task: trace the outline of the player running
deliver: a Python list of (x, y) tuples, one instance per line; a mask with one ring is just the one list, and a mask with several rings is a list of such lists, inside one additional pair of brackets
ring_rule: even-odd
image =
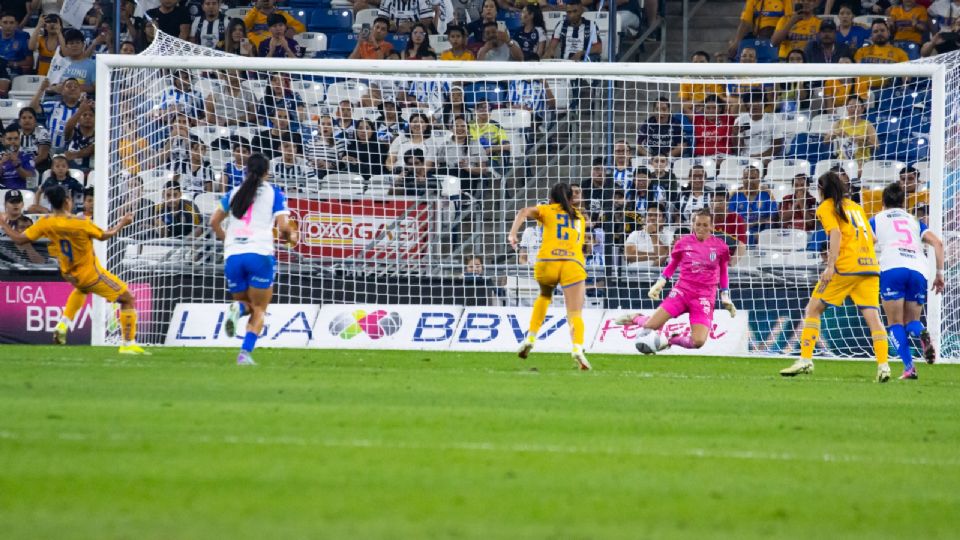
[[(635, 325), (643, 327), (636, 337), (635, 346), (639, 352), (652, 355), (673, 345), (689, 349), (701, 348), (707, 341), (712, 324), (715, 301), (719, 285), (721, 305), (734, 317), (736, 309), (730, 298), (728, 287), (728, 266), (730, 258), (727, 243), (713, 234), (714, 228), (712, 215), (706, 207), (693, 213), (693, 224), (694, 232), (677, 240), (670, 255), (670, 260), (657, 281), (648, 292), (648, 298), (659, 300), (663, 289), (678, 267), (680, 271), (679, 280), (651, 317), (635, 313), (620, 316), (614, 322), (623, 326)], [(688, 336), (673, 336), (666, 340), (658, 332), (666, 322), (683, 314), (688, 313), (692, 333)]]
[(62, 318), (54, 329), (53, 340), (56, 344), (65, 344), (69, 325), (85, 303), (87, 295), (92, 293), (103, 297), (108, 302), (121, 304), (119, 317), (123, 342), (118, 351), (122, 354), (150, 354), (135, 343), (137, 320), (134, 295), (128, 291), (127, 284), (103, 268), (94, 253), (92, 239), (104, 241), (113, 237), (134, 220), (131, 214), (125, 214), (115, 226), (105, 231), (86, 218), (73, 214), (73, 199), (61, 185), (46, 188), (44, 194), (52, 209), (52, 213), (40, 219), (21, 233), (9, 227), (5, 216), (0, 215), (0, 228), (17, 244), (29, 244), (43, 237), (50, 239), (49, 252), (58, 259), (61, 274), (74, 288), (67, 300)]
[(527, 218), (536, 219), (542, 225), (542, 240), (534, 270), (534, 277), (540, 286), (540, 294), (535, 300), (528, 333), (518, 352), (519, 357), (525, 359), (533, 348), (537, 334), (545, 319), (555, 289), (558, 284), (563, 290), (573, 346), (572, 357), (580, 370), (590, 370), (591, 366), (583, 352), (584, 326), (582, 315), (587, 275), (583, 250), (586, 226), (584, 216), (576, 206), (572, 187), (565, 183), (558, 183), (551, 188), (550, 195), (551, 204), (528, 207), (518, 211), (507, 239), (515, 251), (518, 247), (518, 231)]
[[(211, 219), (211, 226), (218, 239), (224, 240), (225, 274), (229, 290), (235, 301), (230, 305), (225, 326), (226, 335), (235, 336), (239, 318), (249, 315), (246, 332), (237, 360), (237, 365), (255, 365), (252, 355), (258, 337), (263, 327), (266, 310), (272, 298), (275, 266), (273, 227), (277, 227), (281, 237), (291, 248), (298, 242), (299, 232), (287, 218), (289, 214), (284, 195), (280, 188), (265, 181), (269, 171), (269, 162), (262, 154), (256, 153), (248, 158), (245, 178), (241, 184), (225, 194)], [(226, 219), (226, 231), (221, 225)]]
[(890, 377), (890, 368), (888, 364), (888, 339), (879, 315), (880, 270), (874, 250), (874, 237), (862, 207), (848, 198), (846, 187), (836, 172), (827, 172), (818, 179), (819, 191), (822, 201), (815, 212), (829, 239), (829, 245), (826, 265), (806, 307), (801, 338), (801, 356), (791, 366), (780, 371), (780, 375), (790, 377), (813, 372), (813, 352), (819, 337), (820, 319), (827, 306), (841, 306), (848, 295), (859, 308), (869, 329), (878, 366), (876, 378), (878, 382), (887, 382)]
[(904, 366), (904, 372), (899, 379), (905, 380), (918, 378), (912, 359), (908, 333), (920, 339), (923, 355), (928, 363), (935, 363), (936, 352), (929, 334), (920, 321), (923, 306), (926, 301), (927, 283), (925, 276), (928, 264), (921, 244), (926, 243), (932, 246), (935, 253), (937, 271), (931, 288), (940, 295), (944, 289), (943, 269), (944, 265), (943, 244), (939, 237), (904, 209), (905, 192), (901, 183), (892, 183), (885, 188), (882, 195), (883, 210), (869, 221), (875, 235), (880, 267), (880, 295), (888, 324), (887, 328)]

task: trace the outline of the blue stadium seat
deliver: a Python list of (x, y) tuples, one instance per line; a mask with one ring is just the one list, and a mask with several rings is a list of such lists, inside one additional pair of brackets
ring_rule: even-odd
[(520, 19), (520, 11), (516, 12), (500, 12), (497, 17), (497, 20), (504, 21), (508, 30), (511, 32), (522, 28), (522, 23)]
[(506, 91), (496, 83), (490, 82), (479, 82), (464, 85), (464, 101), (465, 105), (468, 109), (472, 109), (478, 101), (486, 101), (490, 103), (500, 103), (506, 99)]
[(301, 23), (306, 27), (309, 27), (309, 20), (312, 13), (312, 7), (292, 7), (289, 9), (285, 10), (285, 12)]
[(925, 135), (913, 135), (895, 139), (890, 139), (879, 146), (877, 154), (874, 158), (884, 160), (894, 160), (906, 163), (914, 163), (920, 161), (926, 161), (929, 157), (929, 138)]
[(393, 46), (393, 50), (397, 52), (402, 52), (406, 47), (409, 40), (409, 34), (388, 34), (386, 41), (390, 42)]
[(832, 158), (832, 148), (830, 144), (824, 141), (818, 136), (805, 133), (798, 133), (787, 150), (786, 157), (794, 159), (805, 160), (809, 162), (811, 166), (815, 166), (817, 162)]
[(920, 58), (920, 46), (914, 42), (906, 41), (899, 41), (892, 43), (897, 47), (904, 51), (906, 53), (910, 60), (916, 60)]
[(740, 53), (744, 47), (750, 47), (756, 49), (757, 53), (757, 63), (775, 63), (779, 62), (779, 49), (771, 44), (769, 40), (748, 38), (741, 41), (738, 47), (737, 55), (735, 60), (739, 62)]
[[(351, 32), (338, 32), (340, 33), (328, 34), (327, 50), (325, 52), (334, 55), (341, 53), (345, 53), (348, 55), (354, 50), (357, 44), (357, 36)], [(340, 56), (323, 55), (318, 55), (318, 57), (327, 58), (336, 58)]]
[(347, 31), (352, 30), (353, 18), (351, 11), (343, 9), (318, 9), (310, 12), (309, 22), (307, 26), (309, 31), (329, 33)]

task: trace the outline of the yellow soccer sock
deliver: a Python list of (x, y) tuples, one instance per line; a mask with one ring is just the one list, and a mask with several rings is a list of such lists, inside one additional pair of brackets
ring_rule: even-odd
[(551, 297), (538, 296), (534, 303), (529, 327), (528, 340), (533, 341), (538, 333), (546, 317), (547, 310), (551, 302)]
[(135, 342), (137, 323), (137, 313), (135, 309), (120, 310), (120, 320), (122, 333), (124, 342), (129, 344)]
[(803, 323), (803, 328), (801, 336), (801, 359), (812, 360), (814, 349), (819, 338), (820, 328), (820, 320), (807, 318)]
[(887, 334), (883, 331), (873, 331), (871, 335), (876, 358), (878, 364), (883, 364), (888, 362), (889, 343)]
[(77, 314), (84, 304), (86, 299), (86, 294), (76, 289), (74, 289), (69, 296), (64, 308), (63, 317), (69, 321), (73, 321)]
[(580, 311), (568, 313), (568, 319), (571, 329), (572, 342), (575, 350), (582, 348), (584, 341), (584, 323)]

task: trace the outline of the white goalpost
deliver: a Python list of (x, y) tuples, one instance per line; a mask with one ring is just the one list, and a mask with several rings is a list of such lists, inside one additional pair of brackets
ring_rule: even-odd
[[(535, 289), (531, 274), (538, 234), (532, 223), (520, 254), (507, 248), (506, 233), (517, 209), (542, 201), (556, 181), (582, 186), (582, 208), (590, 217), (587, 347), (599, 352), (630, 351), (631, 330), (610, 323), (621, 312), (655, 307), (643, 294), (657, 276), (672, 241), (689, 230), (689, 213), (704, 205), (727, 215), (722, 233), (734, 257), (730, 284), (740, 312), (735, 320), (718, 311), (709, 354), (796, 355), (802, 310), (818, 274), (825, 240), (805, 200), (816, 195), (816, 176), (835, 167), (845, 173), (863, 207), (874, 210), (883, 186), (896, 180), (910, 184), (908, 202), (947, 243), (947, 293), (930, 297), (925, 320), (946, 361), (960, 360), (960, 290), (955, 266), (960, 220), (955, 207), (960, 191), (960, 55), (945, 55), (927, 61), (885, 65), (825, 64), (639, 64), (312, 60), (242, 58), (217, 53), (161, 35), (149, 51), (137, 56), (97, 55), (96, 127), (100, 141), (95, 164), (96, 222), (103, 227), (130, 211), (137, 220), (121, 237), (97, 246), (99, 258), (134, 289), (141, 313), (141, 340), (152, 345), (220, 345), (232, 343), (220, 330), (227, 296), (222, 277), (222, 247), (211, 238), (206, 223), (222, 192), (240, 175), (246, 151), (270, 153), (274, 181), (285, 190), (303, 242), (294, 250), (278, 246), (276, 293), (263, 346), (510, 350), (523, 335)], [(849, 306), (827, 312), (818, 355), (856, 359), (870, 355), (869, 337), (856, 310)], [(93, 311), (93, 344), (112, 343), (111, 306), (96, 300)], [(543, 329), (546, 349), (566, 350), (567, 332), (560, 308)], [(865, 120), (875, 135), (854, 132)], [(851, 94), (863, 101), (860, 110), (848, 103)]]

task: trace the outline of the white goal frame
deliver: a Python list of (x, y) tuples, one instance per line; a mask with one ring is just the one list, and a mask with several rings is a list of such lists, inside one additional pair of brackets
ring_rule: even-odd
[[(102, 227), (108, 226), (108, 196), (109, 177), (108, 149), (113, 97), (110, 93), (112, 68), (177, 69), (217, 69), (310, 72), (333, 76), (394, 75), (439, 75), (481, 78), (487, 76), (538, 78), (602, 78), (611, 79), (639, 77), (688, 78), (706, 82), (712, 77), (808, 79), (865, 76), (904, 77), (922, 77), (931, 79), (930, 184), (931, 199), (930, 228), (939, 235), (943, 235), (943, 206), (947, 65), (933, 63), (847, 64), (840, 69), (837, 64), (741, 64), (545, 62), (533, 63), (492, 62), (423, 61), (412, 62), (369, 60), (279, 59), (236, 57), (118, 55), (102, 54), (97, 56), (96, 89), (96, 128), (100, 141), (95, 156), (94, 188), (97, 194), (94, 215), (95, 221)], [(93, 300), (92, 345), (106, 345), (107, 302), (96, 296)], [(941, 344), (942, 296), (931, 294), (928, 304), (928, 325), (935, 344)], [(106, 243), (96, 243), (96, 255), (106, 261)]]

